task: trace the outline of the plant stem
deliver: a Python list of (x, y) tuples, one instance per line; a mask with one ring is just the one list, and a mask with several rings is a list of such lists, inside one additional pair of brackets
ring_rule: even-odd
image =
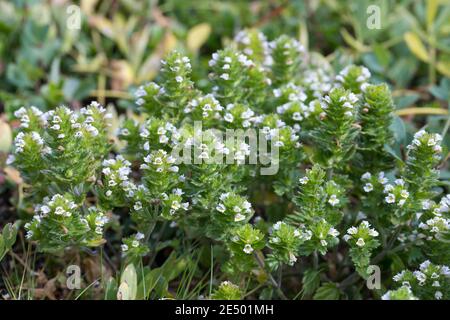
[[(267, 272), (270, 284), (275, 288), (278, 294), (282, 300), (288, 300), (288, 299), (279, 286), (276, 280), (275, 280), (270, 272)], [(261, 269), (265, 270), (264, 261), (262, 261), (258, 254), (255, 252), (254, 256), (257, 262)]]

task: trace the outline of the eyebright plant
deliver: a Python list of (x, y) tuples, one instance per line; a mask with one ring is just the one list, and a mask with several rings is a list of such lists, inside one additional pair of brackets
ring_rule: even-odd
[[(114, 153), (108, 130), (110, 116), (96, 101), (78, 111), (62, 107), (44, 113), (33, 107), (19, 109), (15, 115), (21, 122), (9, 162), (19, 170), (27, 185), (22, 209), (34, 209), (34, 217), (24, 216), (28, 239), (44, 251), (59, 252), (69, 247), (80, 248), (108, 245), (121, 253), (122, 261), (142, 268), (143, 278), (138, 280), (138, 288), (155, 291), (138, 293), (139, 298), (177, 298), (168, 283), (178, 276), (155, 267), (155, 256), (166, 247), (173, 252), (166, 262), (174, 265), (173, 257), (191, 257), (192, 248), (201, 248), (202, 262), (190, 260), (204, 274), (211, 272), (210, 291), (198, 293), (212, 299), (243, 299), (248, 293), (261, 298), (290, 299), (298, 297), (321, 299), (359, 298), (396, 299), (447, 299), (450, 295), (448, 266), (450, 262), (450, 198), (447, 185), (439, 181), (439, 169), (448, 165), (442, 158), (442, 136), (420, 129), (400, 154), (393, 151), (394, 137), (391, 127), (395, 108), (388, 85), (375, 83), (366, 67), (351, 65), (336, 72), (320, 54), (307, 51), (298, 41), (284, 35), (270, 42), (257, 30), (243, 30), (229, 46), (213, 54), (209, 63), (210, 73), (200, 89), (193, 79), (190, 58), (174, 51), (162, 61), (161, 71), (155, 82), (144, 84), (135, 91), (139, 116), (123, 120), (116, 134), (124, 147)], [(254, 129), (263, 137), (254, 143), (250, 134), (242, 138), (224, 139), (224, 133)], [(379, 286), (373, 290), (363, 286), (372, 275), (373, 265), (380, 267)], [(261, 173), (268, 164), (276, 164), (277, 169), (269, 175)], [(291, 286), (291, 277), (301, 278), (302, 286)], [(108, 290), (119, 290), (117, 297), (124, 297), (123, 289), (108, 286)], [(254, 149), (263, 142), (269, 144), (266, 149)], [(156, 286), (157, 281), (167, 281), (166, 285)]]

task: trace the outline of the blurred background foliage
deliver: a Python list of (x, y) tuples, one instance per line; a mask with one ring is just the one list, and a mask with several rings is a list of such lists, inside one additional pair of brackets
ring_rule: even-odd
[[(220, 1), (148, 0), (144, 1), (116, 0), (99, 1), (95, 0), (68, 1), (64, 0), (1, 0), (0, 5), (0, 99), (7, 111), (32, 104), (44, 109), (63, 103), (77, 106), (86, 99), (96, 97), (102, 102), (108, 99), (128, 98), (130, 89), (156, 77), (160, 58), (175, 47), (192, 57), (197, 65), (193, 70), (198, 70), (195, 78), (199, 81), (206, 76), (206, 63), (210, 55), (232, 39), (235, 33), (244, 28), (259, 28), (271, 39), (283, 33), (298, 37), (308, 47), (325, 55), (337, 69), (350, 63), (364, 64), (371, 70), (375, 80), (389, 82), (400, 97), (397, 102), (400, 109), (431, 97), (446, 101), (449, 82), (444, 78), (450, 76), (450, 0), (370, 0), (348, 1), (344, 0), (244, 1)], [(70, 29), (67, 22), (72, 12), (67, 9), (72, 3), (81, 7), (81, 29)], [(369, 8), (375, 5), (380, 9), (380, 29), (368, 28), (368, 20), (372, 13)], [(132, 106), (121, 101), (122, 106)]]

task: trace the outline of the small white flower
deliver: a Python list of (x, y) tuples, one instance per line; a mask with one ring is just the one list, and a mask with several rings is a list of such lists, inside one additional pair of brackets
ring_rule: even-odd
[(279, 230), (282, 224), (282, 223), (283, 222), (279, 221), (273, 225), (273, 229), (275, 230)]
[(367, 183), (363, 188), (366, 193), (367, 191), (367, 193), (372, 191), (373, 189), (373, 185), (371, 183)]
[(297, 261), (297, 257), (291, 252), (289, 252), (289, 262), (292, 264), (296, 262)]
[(232, 123), (234, 119), (233, 115), (229, 113), (227, 113), (226, 115), (225, 113), (224, 119), (227, 123), (228, 122)]
[(245, 215), (239, 213), (235, 215), (234, 220), (236, 222), (243, 221), (245, 219)]
[(246, 244), (244, 247), (243, 251), (247, 254), (251, 254), (254, 250), (250, 244)]
[(135, 239), (137, 240), (141, 240), (145, 238), (143, 237), (145, 237), (143, 233), (139, 232), (135, 235)]
[(128, 251), (128, 246), (126, 244), (122, 244), (121, 247), (122, 252), (124, 252)]
[(395, 201), (395, 195), (391, 193), (389, 193), (388, 196), (385, 197), (386, 204), (387, 203), (394, 203)]
[(340, 200), (336, 198), (338, 197), (337, 196), (333, 194), (334, 195), (331, 195), (328, 201), (330, 204), (330, 205), (334, 206), (338, 204), (339, 204)]
[(302, 185), (308, 184), (307, 183), (309, 180), (309, 178), (305, 176), (305, 177), (300, 178), (299, 181)]
[(365, 241), (361, 238), (359, 238), (356, 243), (357, 246), (362, 247), (365, 245)]
[(339, 233), (335, 228), (330, 228), (328, 232), (328, 234), (334, 237), (336, 237), (340, 234)]
[(178, 76), (175, 78), (176, 82), (181, 83), (183, 80), (184, 79), (180, 76)]
[(216, 210), (223, 213), (223, 211), (224, 213), (226, 209), (224, 205), (223, 204), (219, 204), (216, 206)]
[(139, 201), (138, 201), (134, 204), (133, 209), (136, 211), (138, 211), (142, 209), (142, 203)]
[(363, 174), (361, 178), (363, 180), (369, 180), (371, 177), (371, 173), (369, 172), (367, 172)]

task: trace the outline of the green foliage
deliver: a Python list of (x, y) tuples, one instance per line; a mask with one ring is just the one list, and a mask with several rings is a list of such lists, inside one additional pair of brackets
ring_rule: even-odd
[[(324, 58), (308, 51), (294, 39), (282, 36), (270, 42), (258, 31), (248, 30), (240, 33), (230, 45), (212, 54), (209, 64), (209, 78), (197, 83), (191, 59), (175, 50), (162, 61), (161, 72), (155, 81), (138, 88), (135, 93), (138, 115), (129, 112), (117, 130), (116, 148), (112, 149), (106, 110), (95, 102), (77, 112), (62, 106), (44, 113), (35, 108), (20, 109), (15, 113), (21, 122), (9, 163), (18, 169), (27, 184), (21, 208), (27, 210), (34, 206), (36, 214), (26, 225), (28, 236), (43, 251), (59, 252), (67, 247), (96, 247), (108, 241), (108, 253), (122, 251), (122, 264), (127, 265), (118, 284), (109, 282), (106, 296), (120, 299), (185, 298), (241, 299), (248, 294), (286, 299), (301, 294), (303, 298), (330, 299), (369, 297), (360, 285), (369, 276), (367, 268), (375, 263), (395, 269), (412, 267), (420, 257), (440, 262), (442, 271), (448, 263), (449, 203), (446, 185), (438, 181), (442, 149), (439, 134), (422, 131), (416, 133), (406, 155), (396, 155), (397, 161), (393, 161), (393, 146), (398, 143), (392, 131), (394, 103), (387, 84), (372, 84), (370, 72), (363, 67), (351, 65), (336, 73)], [(412, 289), (392, 292), (392, 297), (432, 298), (431, 291), (421, 292), (408, 277)], [(303, 287), (284, 286), (290, 273), (301, 276)], [(174, 294), (169, 282), (177, 278), (179, 287)], [(213, 284), (224, 279), (234, 281), (222, 283), (213, 293)], [(442, 285), (442, 297), (447, 297), (449, 287)], [(198, 259), (192, 259), (193, 249), (198, 247)], [(206, 278), (211, 280), (208, 293)], [(230, 132), (236, 135), (224, 140)]]
[(16, 240), (18, 229), (18, 223), (13, 224), (9, 223), (3, 227), (2, 233), (0, 233), (0, 262), (10, 249), (11, 250)]
[(228, 281), (223, 281), (212, 295), (212, 299), (217, 300), (239, 300), (242, 298), (242, 294), (239, 287), (236, 285)]

